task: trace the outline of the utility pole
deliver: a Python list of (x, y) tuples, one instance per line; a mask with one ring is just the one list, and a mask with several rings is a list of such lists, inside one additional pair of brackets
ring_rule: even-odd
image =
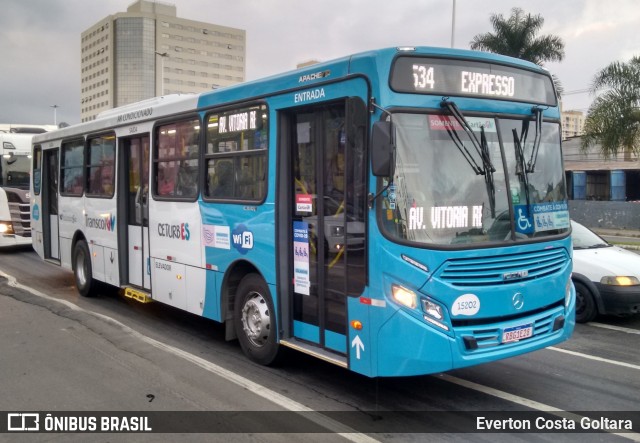
[(455, 42), (455, 25), (456, 5), (456, 0), (453, 0), (452, 19), (451, 38), (451, 48), (454, 48)]
[(169, 56), (167, 52), (159, 52), (155, 51), (155, 54), (161, 57), (160, 69), (161, 73), (160, 75), (161, 89), (161, 94), (163, 97), (164, 93), (164, 59)]

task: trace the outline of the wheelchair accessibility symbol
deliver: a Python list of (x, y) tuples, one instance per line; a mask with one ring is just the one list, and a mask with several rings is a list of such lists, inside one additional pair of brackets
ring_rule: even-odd
[(534, 232), (534, 228), (533, 224), (526, 207), (519, 204), (516, 208), (516, 231), (520, 233), (527, 234)]
[(531, 229), (532, 226), (528, 218), (524, 215), (523, 216), (522, 208), (518, 208), (518, 217), (517, 221), (518, 225), (520, 231), (524, 232), (530, 229)]

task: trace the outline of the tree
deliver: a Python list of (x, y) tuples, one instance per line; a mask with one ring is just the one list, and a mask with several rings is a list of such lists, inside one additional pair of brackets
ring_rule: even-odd
[(628, 63), (620, 62), (613, 62), (596, 74), (591, 89), (592, 94), (601, 89), (607, 90), (596, 98), (590, 107), (585, 122), (584, 131), (581, 147), (585, 152), (598, 143), (602, 154), (606, 158), (617, 155), (621, 150), (628, 159), (633, 154), (640, 157), (640, 56), (635, 56)]
[(547, 61), (562, 61), (564, 57), (564, 43), (561, 38), (553, 35), (537, 36), (544, 23), (544, 18), (540, 15), (527, 14), (521, 8), (512, 8), (510, 17), (506, 19), (502, 14), (491, 14), (490, 20), (495, 33), (488, 32), (476, 35), (470, 44), (471, 49), (497, 53), (526, 60), (541, 65)]

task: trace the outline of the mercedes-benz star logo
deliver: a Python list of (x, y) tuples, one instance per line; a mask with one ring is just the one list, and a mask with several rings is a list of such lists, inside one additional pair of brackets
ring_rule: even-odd
[(514, 307), (516, 310), (520, 310), (524, 305), (524, 296), (523, 294), (518, 292), (519, 293), (514, 294), (512, 298), (512, 302)]

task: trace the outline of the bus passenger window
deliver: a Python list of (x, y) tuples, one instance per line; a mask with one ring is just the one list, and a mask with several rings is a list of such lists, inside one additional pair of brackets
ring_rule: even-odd
[(82, 139), (62, 143), (61, 173), (61, 180), (62, 184), (61, 191), (61, 195), (67, 195), (80, 196), (83, 192), (83, 184), (84, 140)]
[(198, 119), (184, 121), (163, 125), (156, 128), (156, 137), (154, 163), (154, 173), (156, 177), (154, 195), (161, 197), (174, 197), (178, 199), (196, 198), (198, 194), (199, 135), (200, 131), (200, 123)]
[(212, 114), (207, 117), (207, 125), (206, 142), (207, 150), (205, 154), (207, 180), (204, 194), (205, 198), (242, 200), (247, 201), (261, 201), (266, 195), (266, 173), (268, 140), (268, 114), (266, 106), (260, 105), (231, 110), (220, 114)]
[(114, 177), (115, 151), (115, 137), (114, 133), (90, 139), (88, 146), (89, 148), (87, 171), (87, 176), (88, 180), (87, 187), (87, 194), (91, 196), (100, 197), (113, 197), (115, 175)]

